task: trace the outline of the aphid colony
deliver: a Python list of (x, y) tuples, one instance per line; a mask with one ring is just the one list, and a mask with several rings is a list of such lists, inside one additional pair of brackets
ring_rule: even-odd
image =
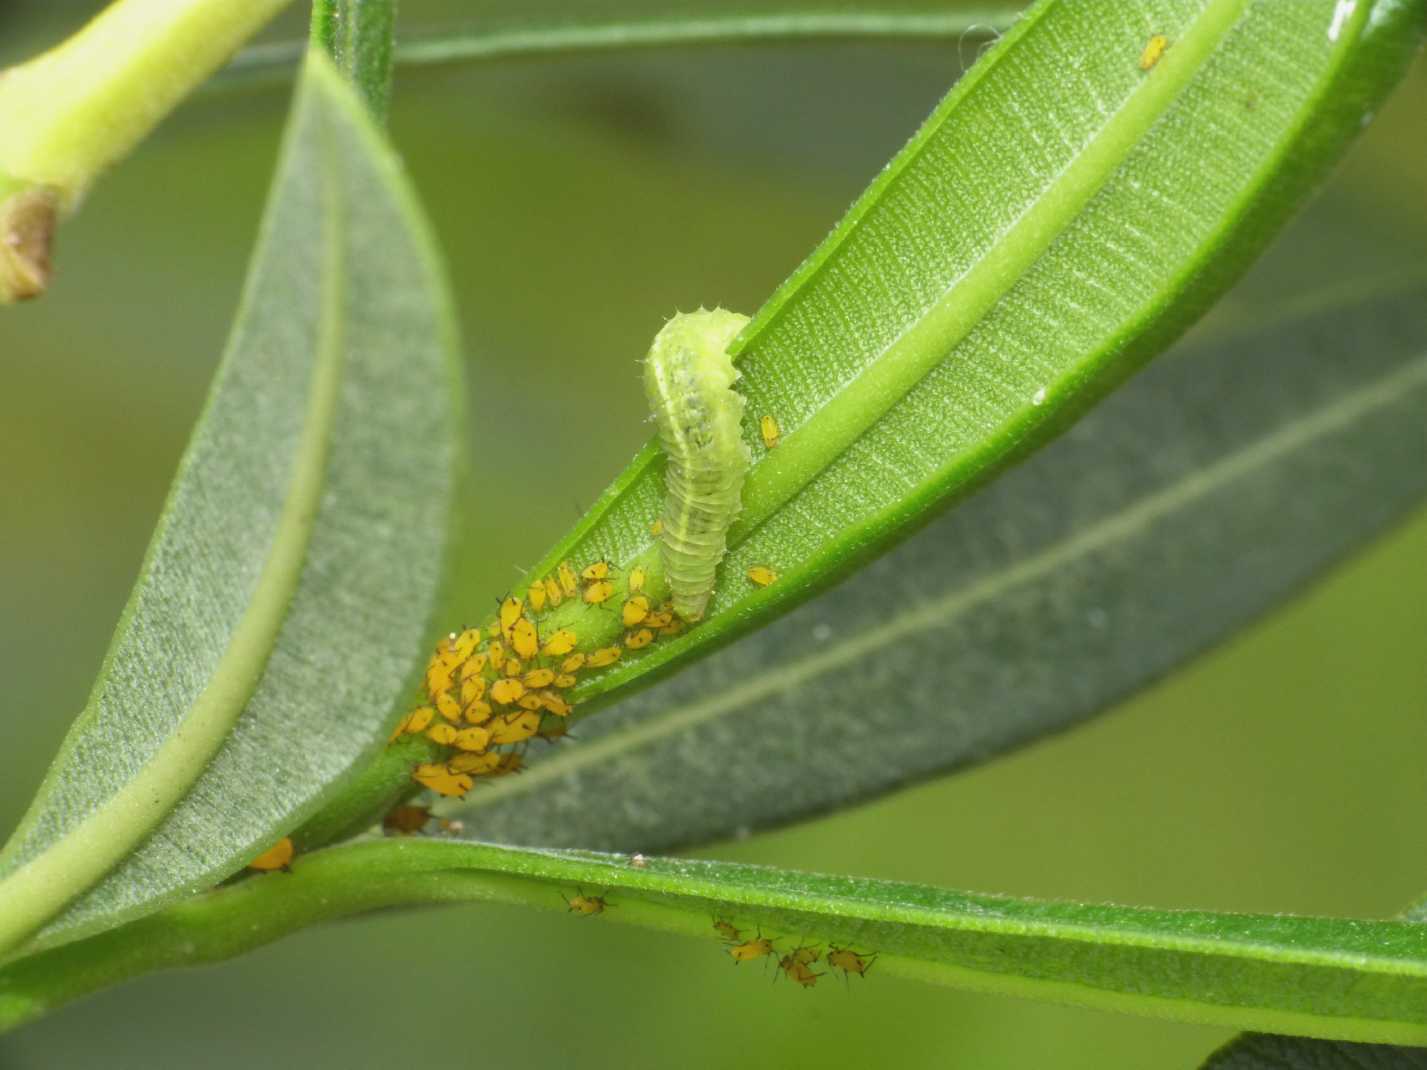
[[(759, 932), (754, 937), (745, 939), (745, 933), (726, 920), (715, 918), (712, 925), (727, 946), (726, 950), (736, 965), (761, 959), (772, 959), (785, 976), (802, 987), (811, 988), (827, 973), (815, 971), (812, 967), (824, 959), (823, 948), (800, 945), (780, 955), (773, 938), (765, 937)], [(845, 979), (853, 973), (864, 978), (878, 956), (874, 953), (860, 952), (830, 944), (826, 950), (825, 961), (828, 966), (842, 972)]]
[(500, 601), (497, 617), (483, 628), (468, 628), (442, 639), (426, 667), (423, 689), (428, 702), (407, 714), (392, 733), (390, 743), (408, 735), (420, 735), (449, 750), (442, 760), (418, 764), (412, 774), (414, 781), (442, 796), (464, 796), (478, 778), (508, 775), (523, 768), (523, 747), (532, 739), (554, 740), (564, 735), (574, 706), (567, 696), (583, 672), (613, 665), (628, 650), (644, 649), (660, 638), (679, 634), (684, 626), (668, 602), (657, 603), (645, 592), (646, 570), (635, 566), (627, 577), (627, 595), (617, 614), (624, 631), (622, 642), (588, 651), (580, 650), (581, 637), (573, 627), (557, 627), (543, 618), (566, 601), (582, 602), (586, 607), (604, 607), (615, 597), (614, 566), (601, 559), (578, 571), (568, 562), (561, 563), (552, 575), (530, 585), (523, 598), (510, 594)]

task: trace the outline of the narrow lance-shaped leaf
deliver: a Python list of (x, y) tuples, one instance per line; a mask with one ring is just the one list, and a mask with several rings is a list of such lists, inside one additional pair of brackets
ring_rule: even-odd
[[(392, 906), (496, 900), (562, 909), (557, 892), (608, 922), (633, 923), (704, 938), (710, 959), (729, 958), (713, 920), (737, 929), (739, 942), (767, 938), (774, 962), (801, 946), (826, 954), (835, 945), (871, 964), (869, 985), (884, 973), (975, 989), (1198, 1022), (1257, 1025), (1316, 1036), (1427, 1043), (1427, 927), (1387, 921), (1211, 913), (1013, 899), (913, 885), (716, 862), (538, 851), (449, 842), (391, 840), (329, 849), (298, 860), (292, 874), (258, 878), (78, 944), (41, 953), (0, 970), (0, 1029), (15, 1025), (61, 1001), (154, 969), (223, 959), (305, 925)], [(839, 959), (822, 958), (814, 973), (835, 972)]]
[(1427, 496), (1420, 430), (1427, 415), (1427, 289), (1398, 282), (1374, 298), (1334, 296), (1328, 289), (1297, 295), (1289, 311), (1257, 305), (1252, 323), (1205, 331), (1165, 357), (1053, 445), (840, 586), (785, 618), (578, 726), (579, 741), (531, 754), (532, 770), (488, 785), (456, 807), (476, 838), (514, 843), (624, 850), (665, 850), (805, 817), (991, 756), (1097, 713), (1246, 622)]
[(393, 155), (326, 58), (313, 55), (302, 78), (253, 269), (227, 353), (88, 705), (73, 728), (31, 809), (0, 860), (0, 950), (10, 948), (56, 914), (39, 943), (72, 938), (211, 886), (322, 804), (354, 766), (382, 746), (387, 723), (427, 637), (443, 569), (457, 446), (454, 338), (441, 274), (427, 230)]
[[(655, 642), (581, 682), (574, 694), (591, 713), (603, 695), (780, 613), (1051, 437), (1182, 330), (1240, 270), (1324, 171), (1400, 74), (1420, 29), (1401, 4), (1278, 3), (1273, 0), (1164, 0), (1150, 4), (1046, 1), (1033, 8), (974, 66), (824, 242), (765, 305), (734, 346), (748, 403), (744, 431), (754, 461), (708, 615), (697, 627)], [(532, 573), (546, 576), (559, 561), (612, 560), (626, 576), (636, 564), (648, 569), (650, 594), (665, 593), (650, 529), (663, 497), (663, 457), (651, 443)], [(620, 617), (567, 604), (552, 614), (547, 628), (576, 625), (591, 645), (619, 638)], [(781, 442), (769, 449), (758, 433), (764, 415), (781, 425)], [(772, 569), (778, 581), (760, 589), (746, 578), (751, 567)], [(1164, 50), (1145, 51), (1156, 35)]]

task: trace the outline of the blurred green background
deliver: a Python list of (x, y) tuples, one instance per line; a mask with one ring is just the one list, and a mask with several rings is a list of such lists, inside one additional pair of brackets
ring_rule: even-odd
[[(646, 434), (634, 362), (669, 313), (707, 303), (752, 311), (822, 235), (975, 55), (977, 41), (790, 45), (619, 53), (402, 71), (391, 126), (443, 240), (463, 320), (482, 496), (524, 493), (518, 524), (483, 521), (466, 561), (471, 603), (483, 602), (570, 524)], [(983, 768), (803, 826), (708, 850), (717, 857), (1017, 894), (1230, 910), (1390, 915), (1427, 889), (1427, 554), (1427, 512), (1421, 512), (1251, 631), (1089, 726)], [(711, 946), (551, 912), (474, 907), (388, 916), (308, 932), (217, 969), (154, 976), (71, 1007), (0, 1041), (0, 1066), (504, 1065), (661, 1066), (1194, 1067), (1226, 1031), (935, 989), (886, 977), (805, 992), (721, 960)], [(0, 729), (0, 829), (15, 823), (93, 678), (225, 338), (277, 146), (286, 93), (282, 87), (202, 94), (99, 186), (61, 235), (58, 282), (45, 300), (0, 313), (0, 470), (5, 505), (0, 577), (0, 666), (9, 700)], [(1254, 293), (1293, 292), (1311, 278), (1419, 266), (1427, 249), (1427, 143), (1420, 137), (1427, 73), (1422, 62), (1324, 192), (1253, 274)], [(0, 0), (0, 64), (51, 41), (100, 5), (56, 0)], [(482, 15), (491, 4), (402, 0), (406, 23)]]

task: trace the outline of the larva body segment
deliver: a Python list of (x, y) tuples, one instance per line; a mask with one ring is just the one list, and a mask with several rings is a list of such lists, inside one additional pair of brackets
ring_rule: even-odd
[(702, 310), (673, 317), (657, 335), (645, 363), (645, 387), (667, 458), (665, 501), (660, 538), (662, 560), (675, 612), (686, 621), (700, 620), (713, 590), (715, 571), (726, 550), (726, 532), (739, 511), (742, 484), (751, 460), (740, 430), (746, 400), (731, 388), (738, 374), (725, 350), (749, 318), (723, 309)]

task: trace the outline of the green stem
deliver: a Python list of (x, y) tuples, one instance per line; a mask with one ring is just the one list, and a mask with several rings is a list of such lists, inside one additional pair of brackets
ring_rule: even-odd
[(310, 34), (312, 44), (327, 51), (337, 66), (359, 90), (373, 116), (380, 122), (385, 121), (389, 105), (394, 47), (393, 42), (396, 0), (314, 0)]

